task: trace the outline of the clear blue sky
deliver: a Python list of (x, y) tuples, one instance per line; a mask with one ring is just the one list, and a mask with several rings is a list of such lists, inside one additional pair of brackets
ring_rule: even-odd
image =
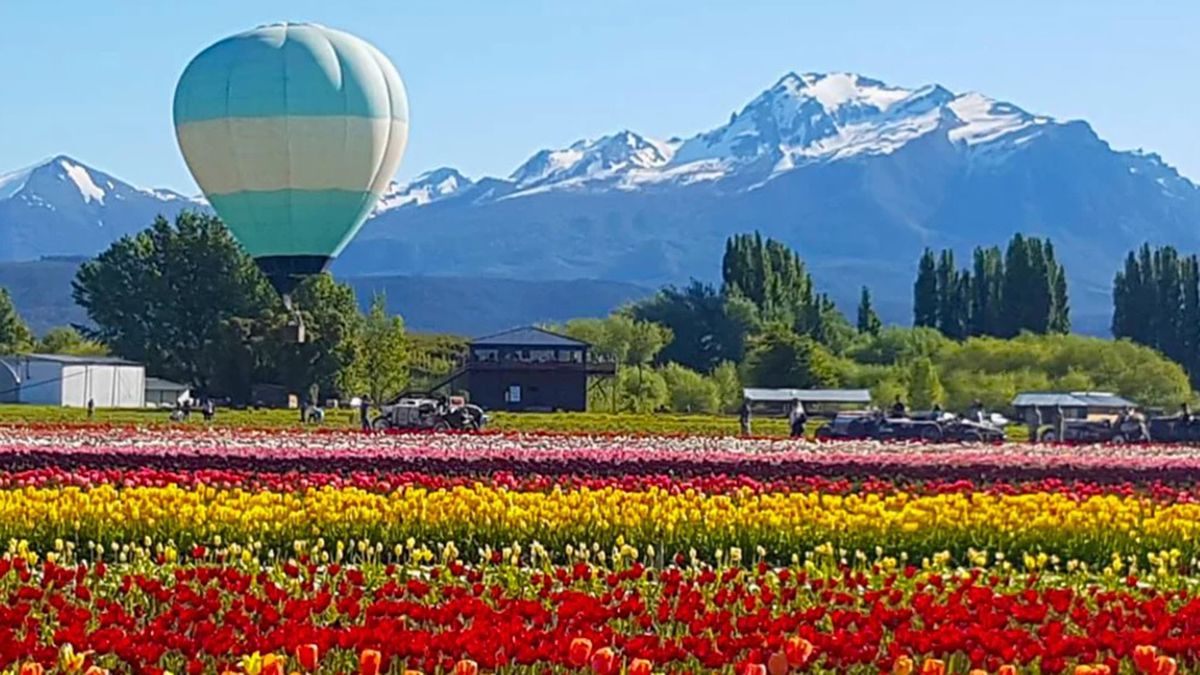
[(977, 90), (1037, 113), (1088, 120), (1116, 148), (1154, 150), (1192, 179), (1200, 179), (1200, 76), (1200, 3), (1169, 0), (1152, 2), (1064, 1), (957, 2), (702, 0), (457, 0), (450, 2), (403, 0), (207, 0), (191, 2), (152, 0), (27, 2), (0, 0), (0, 174), (61, 152), (140, 185), (196, 191), (177, 150), (170, 121), (173, 86), (188, 60), (214, 40), (257, 25), (281, 20), (314, 21), (355, 33), (377, 45), (396, 63), (409, 91), (412, 131), (400, 179), (446, 164), (472, 175), (506, 175), (534, 151), (625, 128), (654, 136), (689, 135), (724, 122), (729, 114), (788, 71), (854, 71), (907, 87), (936, 82), (956, 91)]

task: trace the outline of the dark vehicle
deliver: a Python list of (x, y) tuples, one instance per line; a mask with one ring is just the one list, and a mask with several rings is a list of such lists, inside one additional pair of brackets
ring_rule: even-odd
[(1191, 443), (1200, 442), (1200, 418), (1190, 415), (1161, 416), (1149, 418), (1148, 423), (1151, 439), (1158, 442)]
[(466, 403), (462, 397), (448, 397), (420, 392), (403, 394), (391, 403), (382, 407), (380, 414), (371, 421), (371, 428), (377, 430), (389, 430), (479, 431), (487, 424), (487, 417), (481, 407)]
[(1068, 419), (1063, 426), (1063, 437), (1059, 439), (1059, 430), (1054, 426), (1046, 426), (1039, 431), (1038, 440), (1042, 442), (1107, 443), (1120, 444), (1130, 442), (1141, 442), (1149, 440), (1144, 434), (1141, 426), (1137, 421), (1117, 418), (1108, 420)]
[(908, 417), (887, 417), (878, 412), (839, 413), (830, 423), (818, 428), (817, 439), (861, 439), (934, 442), (995, 442), (1004, 440), (1003, 427), (988, 421), (978, 421), (938, 412), (916, 413)]

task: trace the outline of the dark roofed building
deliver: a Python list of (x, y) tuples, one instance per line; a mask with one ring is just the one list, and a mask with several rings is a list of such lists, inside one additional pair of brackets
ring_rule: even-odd
[(614, 363), (597, 363), (592, 357), (588, 343), (535, 327), (524, 327), (482, 337), (471, 342), (462, 376), (472, 402), (491, 410), (526, 411), (586, 411), (589, 377), (615, 375)]

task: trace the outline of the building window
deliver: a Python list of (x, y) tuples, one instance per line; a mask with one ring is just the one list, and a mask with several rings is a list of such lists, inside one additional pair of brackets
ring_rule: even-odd
[(474, 352), (475, 361), (488, 362), (493, 362), (498, 361), (499, 351), (496, 349), (476, 349)]
[(508, 387), (505, 398), (508, 403), (520, 403), (522, 396), (522, 390), (520, 385), (514, 384)]

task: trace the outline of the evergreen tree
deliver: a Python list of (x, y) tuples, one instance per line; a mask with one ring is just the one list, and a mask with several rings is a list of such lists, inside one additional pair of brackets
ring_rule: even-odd
[(857, 330), (861, 333), (876, 335), (880, 332), (882, 325), (881, 321), (873, 307), (870, 292), (867, 286), (863, 286), (861, 289), (860, 299), (857, 311)]
[(932, 250), (926, 247), (919, 262), (918, 274), (914, 287), (914, 327), (938, 327), (938, 293), (937, 264)]
[(0, 287), (0, 355), (24, 352), (32, 348), (33, 344), (33, 334), (19, 315), (7, 289)]
[(958, 340), (966, 337), (967, 317), (968, 306), (965, 301), (964, 288), (967, 282), (966, 275), (956, 269), (953, 250), (944, 248), (939, 258), (936, 270), (937, 300), (937, 328), (947, 337)]
[(1066, 334), (1070, 332), (1069, 303), (1065, 270), (1056, 260), (1052, 243), (1047, 238), (1044, 248), (1050, 280), (1051, 298), (1051, 313), (1047, 331), (1051, 333)]
[(970, 285), (969, 334), (977, 336), (987, 335), (992, 336), (1000, 334), (1001, 291), (1004, 275), (1003, 260), (999, 247), (976, 248), (973, 255), (973, 271)]

